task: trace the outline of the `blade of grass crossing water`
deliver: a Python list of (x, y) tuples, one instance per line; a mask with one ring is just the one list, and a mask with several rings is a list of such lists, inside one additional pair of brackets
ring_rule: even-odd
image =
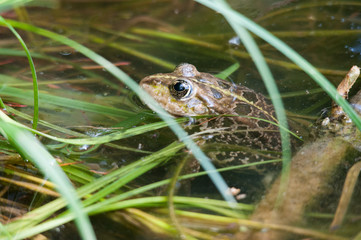
[[(282, 194), (282, 189), (284, 189), (288, 181), (288, 175), (291, 158), (290, 138), (288, 132), (284, 129), (288, 129), (288, 125), (286, 115), (279, 91), (276, 85), (275, 81), (269, 68), (262, 54), (255, 41), (246, 29), (241, 25), (236, 23), (225, 11), (219, 11), (225, 18), (237, 34), (246, 48), (253, 60), (257, 68), (261, 75), (276, 111), (277, 118), (281, 127), (280, 128), (281, 137), (282, 143), (282, 156), (283, 162), (281, 187), (280, 188), (280, 197)], [(218, 10), (223, 9), (230, 9), (227, 3), (222, 0), (216, 1), (218, 4)], [(203, 3), (207, 1), (205, 1), (198, 1)]]
[(16, 7), (25, 5), (25, 4), (30, 2), (33, 0), (1, 0), (0, 3), (0, 12), (4, 12), (10, 9), (12, 9)]
[(240, 65), (238, 62), (236, 63), (235, 63), (226, 69), (219, 73), (215, 75), (217, 77), (222, 79), (226, 79), (228, 77), (234, 72), (239, 69)]
[[(282, 157), (283, 161), (282, 170), (282, 179), (280, 189), (280, 193), (279, 197), (284, 195), (282, 194), (286, 188), (288, 182), (289, 170), (291, 159), (290, 137), (288, 132), (284, 129), (288, 129), (288, 125), (286, 115), (279, 91), (276, 85), (275, 81), (269, 68), (266, 62), (254, 40), (247, 30), (242, 27), (238, 26), (234, 24), (226, 17), (226, 18), (231, 24), (232, 28), (236, 31), (238, 35), (242, 40), (247, 50), (250, 54), (260, 73), (264, 81), (266, 87), (270, 95), (273, 104), (275, 108), (276, 115), (280, 125), (280, 130), (282, 146)], [(282, 203), (279, 200), (278, 203)]]
[(33, 92), (34, 96), (33, 100), (34, 104), (34, 109), (33, 124), (32, 126), (34, 130), (35, 128), (36, 130), (39, 117), (39, 95), (37, 77), (36, 73), (35, 66), (30, 53), (25, 43), (21, 37), (11, 25), (6, 22), (4, 18), (0, 15), (0, 22), (7, 26), (10, 30), (16, 37), (22, 46), (25, 52), (28, 59), (30, 68), (31, 70), (33, 81)]
[(0, 0), (0, 13), (3, 12), (7, 11), (14, 8), (19, 7), (26, 5), (46, 7), (51, 7), (49, 8), (55, 7), (58, 5), (58, 1), (56, 0)]

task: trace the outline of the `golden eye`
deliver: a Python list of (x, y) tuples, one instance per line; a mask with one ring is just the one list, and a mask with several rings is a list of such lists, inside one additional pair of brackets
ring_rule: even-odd
[(180, 79), (178, 79), (171, 85), (169, 87), (170, 92), (172, 96), (178, 100), (187, 98), (188, 97), (191, 95), (193, 87), (191, 83), (188, 81)]

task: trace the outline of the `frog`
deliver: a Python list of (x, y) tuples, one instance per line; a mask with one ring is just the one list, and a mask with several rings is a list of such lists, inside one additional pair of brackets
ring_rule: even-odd
[(265, 96), (245, 86), (237, 84), (218, 78), (211, 74), (203, 72), (199, 72), (194, 65), (187, 63), (182, 63), (176, 67), (174, 71), (169, 73), (160, 73), (151, 75), (144, 78), (140, 81), (139, 85), (159, 103), (167, 112), (176, 117), (187, 117), (212, 116), (206, 120), (202, 119), (197, 121), (198, 128), (192, 128), (194, 132), (199, 132), (197, 136), (202, 136), (196, 141), (206, 149), (213, 149), (207, 152), (211, 159), (219, 165), (224, 166), (243, 164), (277, 158), (280, 157), (281, 147), (281, 142), (278, 124), (273, 105), (268, 100)]

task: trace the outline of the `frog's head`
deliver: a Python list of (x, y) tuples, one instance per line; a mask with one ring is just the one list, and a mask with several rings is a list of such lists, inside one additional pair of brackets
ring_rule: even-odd
[(170, 73), (162, 73), (149, 76), (141, 80), (140, 85), (147, 92), (167, 111), (172, 115), (181, 116), (195, 116), (200, 115), (211, 114), (214, 112), (210, 109), (215, 103), (208, 97), (209, 93), (207, 89), (204, 89), (204, 84), (200, 84), (200, 81), (207, 81), (201, 77), (206, 73), (201, 73), (197, 71), (196, 67), (190, 64), (185, 63), (178, 65), (174, 71)]

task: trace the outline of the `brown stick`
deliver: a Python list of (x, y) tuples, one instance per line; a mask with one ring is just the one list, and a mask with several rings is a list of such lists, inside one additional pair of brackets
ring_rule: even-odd
[[(360, 74), (360, 68), (356, 66), (353, 66), (346, 75), (345, 77), (338, 86), (337, 88), (337, 92), (342, 96), (342, 98), (346, 99), (348, 98), (348, 94), (351, 88), (356, 81)], [(331, 113), (331, 118), (336, 119), (345, 114), (342, 108), (339, 106), (334, 102), (333, 101)]]
[(359, 163), (354, 164), (348, 172), (344, 185), (342, 193), (332, 224), (330, 226), (330, 230), (334, 230), (341, 226), (348, 208), (357, 180), (361, 170), (361, 162), (357, 162)]

